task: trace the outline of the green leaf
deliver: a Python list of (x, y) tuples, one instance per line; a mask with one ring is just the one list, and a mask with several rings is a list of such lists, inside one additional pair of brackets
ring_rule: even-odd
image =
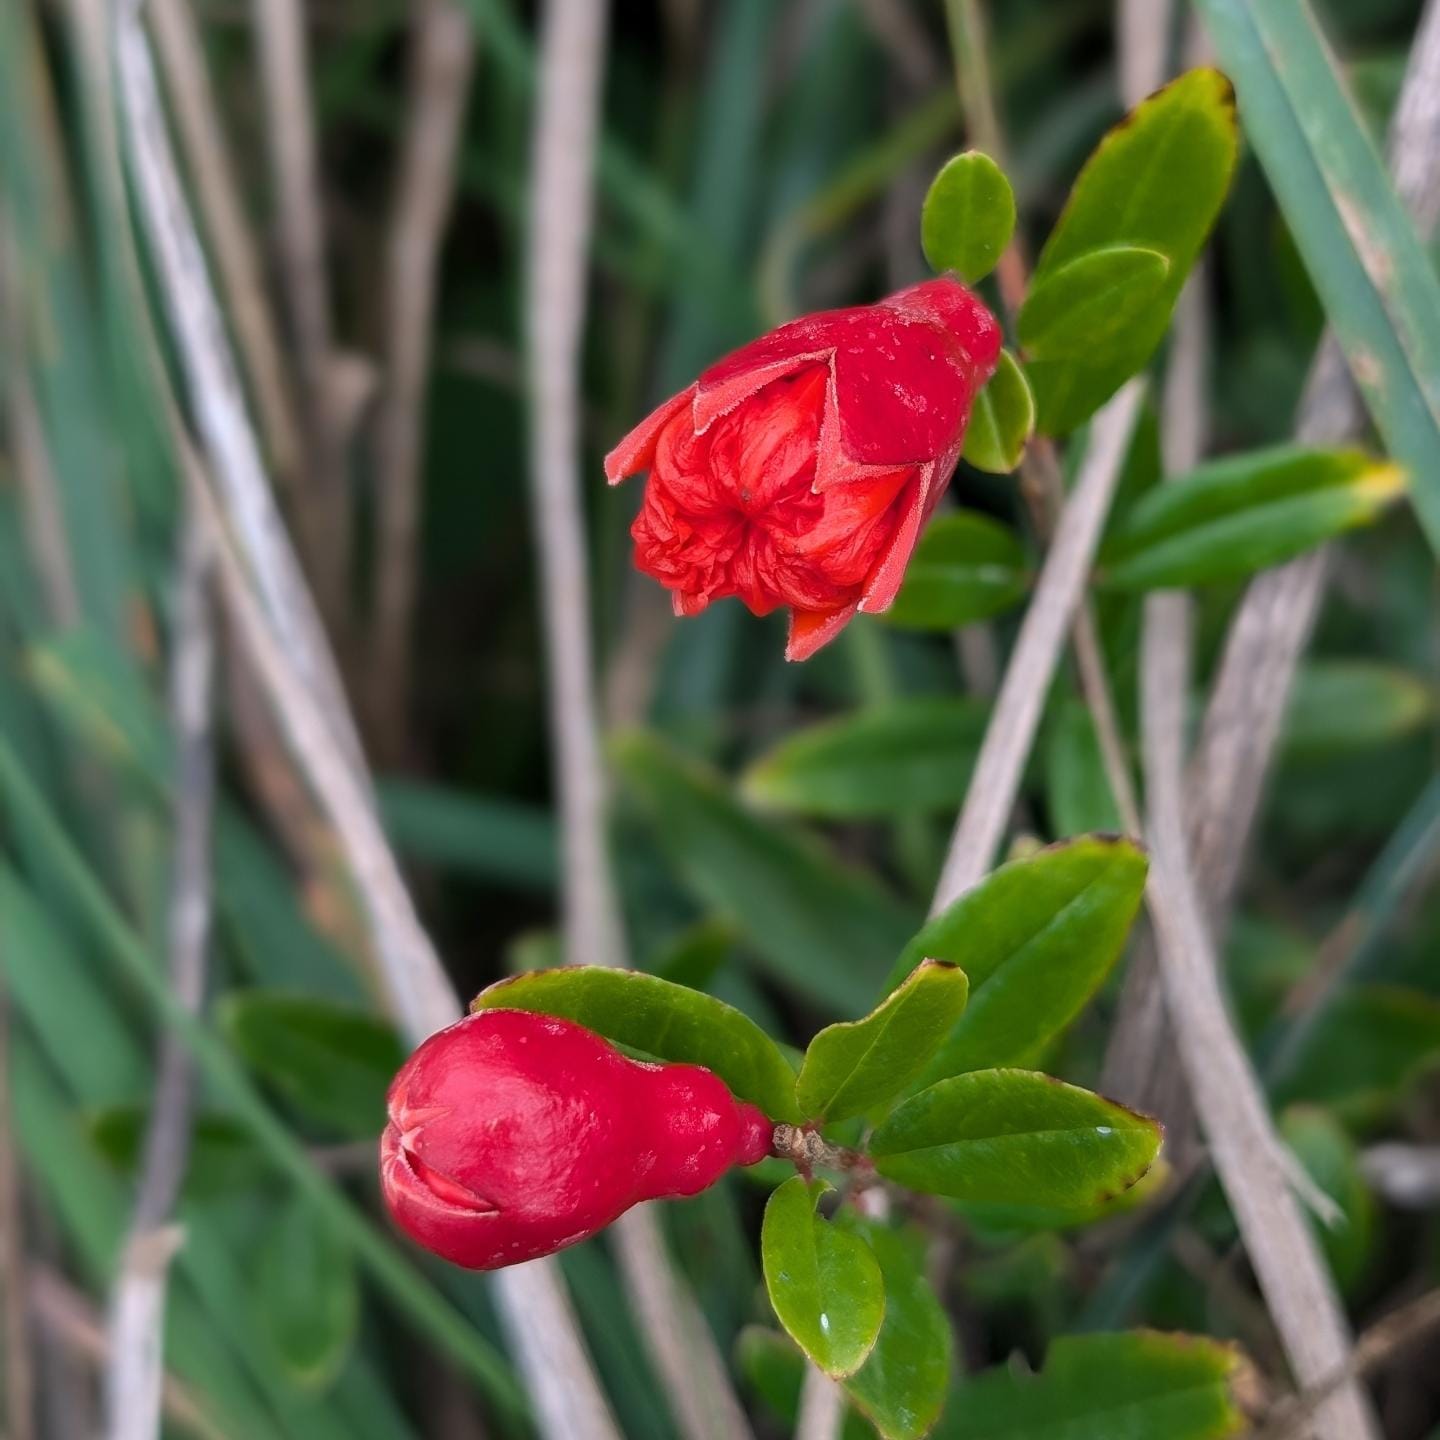
[(956, 511), (935, 518), (921, 537), (895, 601), (882, 619), (900, 628), (918, 630), (945, 630), (1002, 613), (1016, 604), (1026, 593), (1030, 582), (1023, 547), (1012, 531), (989, 517), (973, 511)]
[(624, 780), (652, 817), (665, 853), (696, 897), (744, 937), (749, 948), (776, 979), (839, 1013), (864, 1014), (890, 956), (898, 952), (912, 928), (911, 912), (881, 889), (867, 874), (843, 865), (817, 842), (764, 822), (738, 805), (717, 775), (688, 760), (654, 737), (637, 733), (617, 740), (612, 751)]
[(1363, 1175), (1356, 1144), (1333, 1116), (1317, 1106), (1292, 1106), (1280, 1118), (1280, 1134), (1318, 1188), (1334, 1200), (1341, 1214), (1336, 1224), (1326, 1224), (1311, 1216), (1310, 1221), (1342, 1292), (1351, 1294), (1364, 1276), (1372, 1252), (1377, 1204)]
[(1144, 853), (1128, 841), (1089, 836), (1058, 844), (1001, 867), (930, 922), (908, 943), (892, 976), (893, 984), (924, 957), (953, 961), (964, 969), (971, 985), (968, 1007), (925, 1072), (930, 1080), (972, 1069), (1030, 1062), (1083, 1008), (1117, 960), (1142, 898), (1148, 866)]
[(965, 434), (962, 458), (973, 467), (991, 473), (1010, 473), (1018, 467), (1035, 426), (1035, 404), (1034, 395), (1023, 368), (1010, 350), (1002, 348), (995, 373), (976, 398)]
[(1401, 668), (1363, 660), (1316, 660), (1303, 665), (1297, 674), (1286, 719), (1284, 737), (1288, 754), (1314, 758), (1387, 745), (1414, 732), (1433, 718), (1437, 708), (1437, 693), (1429, 682)]
[[(185, 1198), (195, 1201), (228, 1197), (252, 1187), (271, 1173), (265, 1158), (243, 1126), (223, 1112), (201, 1111), (192, 1117), (189, 1151), (184, 1173)], [(91, 1139), (110, 1164), (128, 1176), (138, 1172), (150, 1112), (141, 1105), (116, 1105), (96, 1111), (86, 1118)]]
[(883, 818), (918, 813), (953, 811), (964, 796), (989, 716), (989, 703), (972, 697), (922, 696), (901, 699), (796, 730), (751, 764), (741, 779), (744, 794), (758, 805), (799, 814), (838, 819)]
[(1054, 708), (1045, 727), (1043, 755), (1046, 797), (1051, 833), (1061, 838), (1092, 832), (1119, 833), (1123, 828), (1106, 773), (1094, 722), (1087, 705), (1073, 697), (1066, 697)]
[(816, 1216), (817, 1199), (831, 1187), (796, 1176), (777, 1189), (768, 1200), (762, 1225), (761, 1256), (766, 1288), (778, 1319), (811, 1360), (834, 1379), (852, 1374), (861, 1366), (877, 1340), (885, 1310), (884, 1282), (876, 1256), (864, 1239)]
[(1154, 488), (1140, 499), (1101, 550), (1099, 577), (1107, 588), (1131, 591), (1186, 586), (1243, 577), (1299, 554), (1347, 530), (1370, 523), (1403, 493), (1403, 477), (1397, 467), (1353, 450), (1331, 451), (1282, 446), (1208, 463), (1174, 481)]
[(1084, 1228), (1139, 1210), (1165, 1193), (1175, 1176), (1163, 1154), (1135, 1184), (1117, 1194), (1107, 1195), (1086, 1205), (1057, 1207), (1021, 1202), (998, 1203), (951, 1201), (952, 1206), (978, 1234), (1009, 1243), (1018, 1237)]
[(820, 1031), (810, 1043), (795, 1087), (804, 1117), (834, 1122), (866, 1113), (904, 1090), (919, 1074), (965, 1008), (968, 985), (963, 971), (948, 962), (926, 960), (872, 1013), (860, 1021), (836, 1023)]
[(709, 995), (644, 973), (593, 966), (575, 966), (529, 973), (492, 984), (475, 998), (470, 1009), (508, 1008), (531, 1011), (572, 1020), (618, 1043), (661, 1060), (701, 1065), (716, 1073), (736, 1096), (760, 1107), (772, 1119), (797, 1123), (801, 1118), (795, 1103), (795, 1071), (774, 1042), (746, 1015)]
[(953, 1345), (949, 1321), (923, 1271), (923, 1240), (864, 1220), (847, 1211), (836, 1221), (863, 1237), (877, 1256), (884, 1282), (885, 1316), (873, 1349), (861, 1368), (842, 1383), (848, 1396), (875, 1426), (884, 1440), (919, 1440), (931, 1431), (946, 1401)]
[(358, 1284), (350, 1251), (304, 1197), (296, 1195), (270, 1212), (256, 1259), (257, 1306), (260, 1328), (293, 1380), (309, 1390), (324, 1390), (335, 1379), (353, 1342), (359, 1319)]
[(916, 1190), (977, 1202), (1080, 1209), (1134, 1185), (1154, 1163), (1161, 1143), (1160, 1127), (1153, 1121), (1084, 1090), (1031, 1071), (1003, 1069), (972, 1072), (941, 1081), (901, 1104), (873, 1133), (869, 1150), (880, 1174)]
[(992, 271), (1009, 242), (1016, 222), (1015, 200), (1009, 182), (995, 161), (979, 151), (967, 151), (950, 159), (937, 174), (923, 202), (921, 218), (921, 243), (927, 260), (936, 272), (953, 271), (968, 284), (974, 284)]
[(1301, 1046), (1276, 1089), (1280, 1103), (1301, 1100), (1327, 1104), (1348, 1119), (1364, 1124), (1382, 1114), (1421, 1071), (1440, 1064), (1440, 1001), (1412, 989), (1371, 984), (1346, 990), (1322, 1010), (1307, 1030)]
[(1066, 1336), (1052, 1342), (1044, 1369), (1036, 1376), (1005, 1365), (993, 1368), (959, 1385), (937, 1433), (937, 1440), (1162, 1440), (1217, 1440), (1238, 1433), (1246, 1421), (1231, 1392), (1241, 1362), (1233, 1348), (1207, 1338), (1143, 1332)]
[(1440, 288), (1431, 260), (1395, 194), (1374, 143), (1359, 121), (1328, 46), (1307, 6), (1296, 0), (1267, 0), (1263, 6), (1240, 0), (1198, 0), (1210, 38), (1239, 91), (1245, 127), (1333, 329), (1389, 454), (1412, 476), (1415, 506), (1433, 549), (1440, 548)]
[(1166, 330), (1174, 303), (1224, 200), (1236, 158), (1237, 136), (1229, 81), (1212, 69), (1189, 71), (1141, 104), (1105, 136), (1078, 176), (1067, 205), (1041, 253), (1032, 282), (1034, 294), (1064, 267), (1096, 250), (1125, 246), (1153, 250), (1169, 260), (1168, 274), (1142, 313), (1098, 350), (1080, 351), (1071, 357), (1036, 360), (1027, 367), (1036, 398), (1038, 429), (1047, 434), (1064, 433), (1082, 422), (1146, 364)]
[(363, 1010), (304, 995), (275, 990), (245, 990), (227, 995), (217, 1010), (221, 1030), (248, 1064), (300, 1111), (323, 1125), (357, 1138), (379, 1135), (384, 1125), (386, 1091), (407, 1052), (391, 1025)]
[(1160, 251), (1139, 246), (1115, 244), (1091, 250), (1037, 275), (1017, 316), (1017, 337), (1033, 360), (1067, 360), (1104, 353), (1108, 347), (1124, 337), (1157, 302), (1165, 288), (1171, 261)]

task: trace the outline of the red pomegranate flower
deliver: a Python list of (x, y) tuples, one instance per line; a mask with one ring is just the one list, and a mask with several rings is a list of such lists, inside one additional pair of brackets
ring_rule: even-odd
[(993, 372), (1002, 339), (994, 316), (953, 277), (921, 283), (873, 305), (822, 312), (790, 322), (728, 355), (644, 420), (609, 454), (604, 465), (611, 484), (644, 468), (650, 471), (641, 510), (632, 528), (637, 567), (671, 589), (676, 614), (696, 615), (714, 599), (737, 595), (757, 616), (788, 605), (792, 617), (786, 658), (804, 660), (839, 633), (856, 611), (879, 612), (891, 605), (922, 527), (947, 485), (961, 448), (974, 397)]
[(599, 1035), (568, 1020), (514, 1010), (482, 1010), (429, 1037), (404, 1064), (391, 1085), (380, 1157), (383, 1198), (397, 1224), (423, 1246), (462, 1267), (492, 1269), (537, 1258), (587, 1238), (639, 1201), (696, 1194), (735, 1165), (752, 1165), (771, 1152), (772, 1124), (756, 1107), (736, 1099), (716, 1075), (698, 1065), (643, 1063), (625, 1057)]

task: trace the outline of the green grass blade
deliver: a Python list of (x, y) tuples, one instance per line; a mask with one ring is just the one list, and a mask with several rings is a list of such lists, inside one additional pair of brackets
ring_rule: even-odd
[(1363, 128), (1312, 15), (1302, 0), (1197, 0), (1220, 60), (1237, 87), (1242, 119), (1360, 389), (1392, 456), (1409, 469), (1415, 506), (1432, 547), (1440, 551), (1440, 283), (1389, 181), (1379, 155)]

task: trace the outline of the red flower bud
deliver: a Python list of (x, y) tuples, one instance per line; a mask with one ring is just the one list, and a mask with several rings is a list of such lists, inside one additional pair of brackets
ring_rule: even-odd
[(770, 1152), (772, 1125), (756, 1107), (737, 1101), (715, 1074), (695, 1065), (641, 1063), (625, 1057), (597, 1034), (564, 1019), (498, 1008), (473, 1014), (427, 1039), (404, 1064), (389, 1089), (387, 1126), (380, 1145), (383, 1196), (397, 1224), (420, 1244), (460, 1266), (488, 1270), (544, 1256), (589, 1237), (639, 1201), (696, 1194), (734, 1165), (755, 1163)]
[(947, 484), (959, 454), (974, 397), (993, 372), (1000, 348), (1000, 330), (987, 308), (953, 277), (916, 285), (874, 305), (818, 313), (784, 325), (722, 359), (637, 426), (605, 459), (611, 484), (644, 468), (650, 471), (641, 511), (632, 528), (637, 566), (671, 590), (676, 614), (696, 615), (717, 597), (738, 596), (757, 615), (790, 606), (789, 659), (805, 659), (836, 635), (857, 611), (881, 612), (892, 603), (921, 529)]

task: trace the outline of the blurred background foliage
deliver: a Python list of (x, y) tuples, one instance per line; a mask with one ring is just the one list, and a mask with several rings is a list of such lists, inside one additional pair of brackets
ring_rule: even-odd
[[(923, 915), (983, 723), (984, 699), (961, 696), (949, 642), (864, 620), (808, 665), (785, 665), (781, 618), (757, 621), (729, 602), (677, 627), (659, 590), (630, 571), (628, 532), (639, 485), (606, 491), (598, 461), (628, 425), (719, 353), (799, 309), (865, 300), (923, 277), (918, 206), (937, 164), (964, 143), (941, 7), (916, 0), (660, 0), (613, 7), (584, 370), (586, 484), (604, 704), (616, 744), (616, 850), (635, 963), (726, 997), (792, 1043), (866, 1007)], [(137, 975), (164, 955), (175, 745), (164, 697), (183, 459), (147, 357), (156, 280), (127, 220), (98, 0), (8, 0), (0, 9), (0, 153), (4, 417), (0, 469), (0, 953), (8, 994), (8, 1063), (45, 1434), (95, 1434), (95, 1327), (126, 1224), (162, 1018)], [(383, 819), (461, 993), (510, 971), (555, 962), (557, 850), (528, 499), (520, 305), (536, 44), (531, 6), (466, 0), (478, 44), (445, 235), (423, 413), (423, 490), (408, 657), (392, 671), (378, 659), (376, 555), (388, 553), (376, 411), (386, 388), (384, 256), (406, 111), (410, 13), (396, 0), (315, 0), (306, 7), (335, 382), (348, 396), (340, 443), (347, 537), (303, 524), (304, 480), (280, 485), (312, 576), (349, 557), (322, 604), (375, 761)], [(401, 1044), (380, 1010), (352, 898), (242, 666), (222, 647), (211, 1016), (217, 1060), (205, 1066), (168, 1329), (174, 1433), (385, 1439), (514, 1431), (516, 1384), (482, 1283), (410, 1253), (339, 1200), (374, 1211), (373, 1139)], [(1440, 1214), (1376, 1188), (1376, 1142), (1440, 1146), (1440, 891), (1436, 887), (1440, 659), (1435, 562), (1407, 509), (1344, 542), (1248, 868), (1227, 960), (1237, 1012), (1263, 1061), (1297, 985), (1343, 950), (1364, 974), (1286, 1056), (1278, 1095), (1287, 1139), (1352, 1222), (1324, 1240), (1356, 1322), (1440, 1280)], [(1217, 1193), (1175, 1229), (965, 1234), (948, 1299), (966, 1364), (988, 1365), (1072, 1332), (1144, 1323), (1240, 1338), (1260, 1357), (1274, 1350)], [(1284, 441), (1324, 315), (1263, 176), (1246, 153), (1212, 245), (1211, 451), (1222, 453)], [(1027, 250), (1039, 248), (1084, 157), (1119, 114), (1112, 7), (1103, 0), (1009, 0), (991, 13), (994, 80)], [(764, 1336), (735, 1343), (766, 1315), (754, 1249), (762, 1193), (740, 1179), (664, 1213), (674, 1250), (724, 1350), (738, 1354), (760, 1416), (777, 1393)], [(295, 318), (282, 275), (268, 108), (250, 6), (197, 0), (192, 13), (292, 370)], [(1116, 825), (1088, 718), (1062, 674), (1026, 781), (1022, 831), (1043, 840)], [(603, 1238), (566, 1255), (562, 1266), (625, 1435), (672, 1435)], [(1325, 0), (1322, 15), (1370, 127), (1382, 133), (1418, 16), (1416, 0)], [(811, 723), (920, 697), (960, 745), (926, 748), (923, 706), (908, 735), (827, 755), (775, 749)], [(1135, 732), (1138, 599), (1101, 595), (1103, 634), (1127, 732)], [(1399, 1366), (1381, 1378), (1388, 1434), (1422, 1437), (1440, 1418), (1435, 1374)], [(1044, 1063), (1093, 1084), (1114, 1007), (1107, 993)], [(961, 468), (955, 493), (1033, 544), (1013, 480)], [(1197, 591), (1202, 680), (1243, 586)], [(1132, 494), (1158, 474), (1156, 422), (1147, 415), (1126, 468)], [(257, 1134), (227, 1077), (254, 1078), (284, 1132)], [(845, 798), (887, 764), (882, 802)], [(325, 1176), (326, 1203), (312, 1203), (304, 1165)], [(461, 1319), (434, 1319), (437, 1291)]]

